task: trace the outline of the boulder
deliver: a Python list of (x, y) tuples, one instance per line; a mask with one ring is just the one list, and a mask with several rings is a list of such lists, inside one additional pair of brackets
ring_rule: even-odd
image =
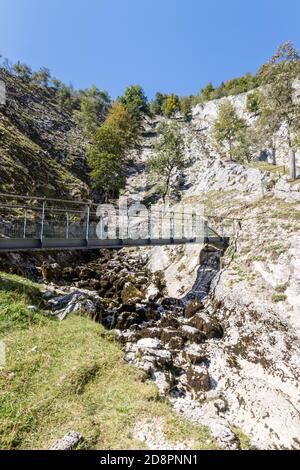
[(140, 351), (144, 351), (148, 349), (160, 349), (161, 347), (161, 342), (159, 339), (155, 338), (141, 338), (137, 343), (137, 347)]
[(196, 343), (203, 343), (206, 339), (206, 338), (205, 334), (198, 329), (192, 326), (188, 325), (182, 325), (180, 329), (180, 335), (186, 340)]
[(82, 436), (78, 433), (74, 431), (69, 431), (63, 438), (59, 439), (51, 446), (49, 450), (70, 450), (83, 441), (83, 440)]
[(192, 364), (197, 364), (205, 362), (207, 359), (204, 347), (196, 344), (192, 344), (185, 346), (185, 347), (182, 355), (184, 359)]
[(210, 390), (210, 378), (207, 369), (203, 366), (191, 366), (187, 369), (186, 376), (187, 387), (189, 391), (197, 393), (197, 392), (201, 392)]
[(191, 317), (200, 310), (201, 310), (204, 308), (203, 303), (199, 300), (191, 300), (184, 308), (184, 315), (186, 318), (190, 318)]
[(175, 385), (175, 380), (174, 375), (168, 372), (154, 371), (151, 377), (155, 382), (158, 388), (161, 395), (165, 395), (170, 392), (170, 391)]
[(208, 339), (215, 338), (219, 338), (219, 339), (223, 337), (224, 333), (222, 326), (213, 318), (209, 317), (207, 314), (201, 313), (197, 313), (192, 317), (188, 323), (189, 325), (198, 329), (203, 332)]
[(141, 291), (131, 282), (126, 282), (122, 290), (121, 295), (121, 296), (123, 303), (127, 304), (131, 304), (135, 303), (143, 298), (143, 295)]

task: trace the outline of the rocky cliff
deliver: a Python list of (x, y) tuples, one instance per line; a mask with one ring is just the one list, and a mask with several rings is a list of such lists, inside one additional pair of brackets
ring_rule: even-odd
[[(204, 257), (200, 255), (201, 246), (189, 246), (182, 248), (153, 248), (150, 255), (149, 267), (152, 271), (163, 270), (169, 295), (186, 303), (191, 298), (200, 299), (204, 304), (204, 310), (199, 309), (199, 322), (218, 322), (224, 331), (222, 338), (188, 341), (181, 349), (182, 354), (172, 353), (172, 346), (165, 341), (167, 350), (171, 350), (176, 366), (180, 368), (181, 383), (190, 382), (190, 374), (204, 380), (200, 396), (189, 391), (183, 395), (173, 394), (171, 399), (179, 412), (199, 422), (208, 424), (215, 433), (220, 435), (234, 446), (229, 430), (239, 427), (252, 439), (253, 444), (259, 448), (299, 448), (300, 436), (300, 411), (299, 390), (300, 358), (299, 336), (300, 332), (300, 181), (289, 182), (284, 166), (288, 163), (285, 140), (284, 124), (278, 135), (278, 166), (273, 166), (266, 160), (243, 164), (226, 161), (214, 152), (211, 146), (211, 127), (221, 100), (194, 109), (192, 122), (183, 125), (183, 133), (191, 144), (189, 152), (190, 164), (184, 174), (180, 175), (179, 199), (204, 208), (212, 226), (230, 237), (230, 247), (221, 258), (213, 252)], [(148, 183), (143, 166), (152, 148), (157, 122), (151, 122), (151, 132), (145, 136), (144, 149), (135, 172), (129, 177), (127, 190), (136, 200), (145, 201), (153, 200), (153, 188)], [(232, 98), (239, 112), (251, 122), (251, 117), (245, 111), (245, 94)], [(133, 357), (143, 348), (138, 346), (127, 345), (130, 360), (140, 362)], [(196, 325), (184, 316), (179, 319), (181, 325), (192, 326)], [(145, 351), (153, 346), (158, 349), (162, 346), (145, 345)], [(209, 375), (209, 386), (204, 378)], [(163, 381), (168, 382), (168, 372)], [(196, 350), (190, 355), (191, 346)]]
[(88, 196), (86, 152), (87, 143), (81, 131), (76, 125), (71, 116), (66, 110), (62, 110), (55, 99), (54, 91), (11, 75), (4, 70), (0, 68), (0, 81), (4, 82), (6, 87), (6, 102), (0, 106), (0, 162), (1, 166), (0, 179), (0, 191), (21, 194), (25, 193), (53, 197), (67, 197), (82, 198)]

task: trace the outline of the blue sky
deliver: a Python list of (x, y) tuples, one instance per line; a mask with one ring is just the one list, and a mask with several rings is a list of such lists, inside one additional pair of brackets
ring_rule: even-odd
[(196, 93), (211, 80), (216, 85), (222, 81), (248, 72), (255, 72), (260, 65), (270, 57), (280, 43), (288, 39), (293, 41), (296, 47), (300, 48), (300, 0), (294, 0), (119, 0), (0, 0), (0, 53), (14, 61), (22, 60), (35, 69), (41, 66), (49, 67), (54, 76), (77, 87), (87, 87), (93, 83), (106, 90), (114, 97), (122, 93), (125, 87), (131, 84), (141, 83), (150, 99), (157, 90), (165, 93), (174, 92), (183, 95)]

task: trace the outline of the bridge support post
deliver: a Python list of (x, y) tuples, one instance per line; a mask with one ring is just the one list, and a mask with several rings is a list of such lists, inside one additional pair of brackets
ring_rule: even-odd
[(162, 239), (163, 235), (163, 212), (164, 211), (160, 210), (159, 215), (159, 239)]
[(67, 211), (66, 216), (66, 239), (70, 238), (69, 237), (69, 214)]
[(174, 212), (173, 210), (170, 214), (170, 235), (171, 243), (174, 243)]
[(45, 201), (43, 201), (42, 208), (42, 215), (41, 224), (40, 239), (42, 245), (44, 233), (45, 212)]
[(26, 238), (26, 234), (27, 222), (27, 210), (25, 207), (24, 212), (24, 218), (23, 233), (23, 238)]
[(192, 237), (193, 239), (196, 238), (196, 213), (194, 212), (192, 212)]
[(148, 210), (148, 242), (150, 245), (151, 241), (152, 231), (152, 225), (151, 227), (152, 221), (151, 205)]
[(89, 236), (89, 231), (90, 215), (90, 206), (87, 206), (87, 213), (86, 230), (86, 243), (88, 246)]

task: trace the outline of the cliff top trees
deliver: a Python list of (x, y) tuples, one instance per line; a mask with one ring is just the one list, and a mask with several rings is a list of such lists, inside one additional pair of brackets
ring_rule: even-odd
[(183, 169), (185, 165), (184, 154), (184, 143), (182, 135), (181, 135), (179, 126), (175, 123), (167, 124), (169, 123), (162, 123), (158, 129), (160, 136), (155, 145), (155, 152), (153, 156), (148, 159), (147, 168), (151, 179), (158, 183), (156, 185), (156, 189), (161, 196), (164, 202), (170, 191), (172, 177), (176, 174), (176, 171)]
[(132, 121), (135, 123), (137, 128), (139, 128), (142, 120), (145, 115), (149, 114), (149, 107), (147, 98), (141, 86), (137, 85), (132, 85), (125, 90), (124, 95), (118, 98), (118, 101), (123, 105), (125, 109), (131, 117)]
[(225, 100), (220, 106), (218, 116), (214, 123), (213, 130), (213, 135), (214, 139), (217, 149), (226, 155), (232, 160), (234, 156), (234, 146), (238, 139), (239, 133), (246, 130), (246, 123), (244, 119), (238, 117), (236, 110), (233, 104), (229, 100)]
[(300, 58), (298, 52), (289, 41), (280, 46), (278, 50), (269, 62), (261, 67), (259, 74), (262, 84), (265, 85), (264, 94), (266, 105), (272, 114), (272, 119), (278, 126), (285, 122), (287, 126), (290, 164), (290, 178), (296, 179), (296, 172), (295, 149), (296, 141), (293, 141), (293, 135), (297, 133), (300, 123), (300, 106), (296, 96), (294, 84), (295, 80), (299, 77), (300, 71)]
[(178, 111), (180, 111), (180, 102), (179, 97), (175, 94), (170, 94), (172, 95), (168, 95), (162, 106), (162, 111), (164, 116), (169, 118), (173, 115)]
[(79, 91), (80, 109), (74, 111), (74, 116), (78, 124), (83, 130), (87, 136), (91, 138), (95, 133), (100, 124), (104, 121), (106, 115), (110, 104), (110, 99), (107, 93), (100, 91), (94, 84), (87, 90)]

